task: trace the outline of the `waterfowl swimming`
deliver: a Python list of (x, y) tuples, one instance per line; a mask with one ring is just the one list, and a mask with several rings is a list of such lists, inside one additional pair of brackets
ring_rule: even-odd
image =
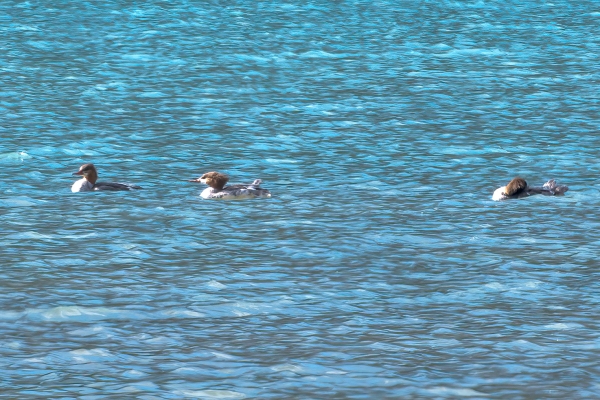
[(261, 198), (270, 198), (271, 194), (268, 190), (259, 187), (262, 182), (260, 179), (256, 179), (253, 183), (248, 185), (240, 184), (225, 186), (229, 179), (227, 175), (214, 171), (203, 174), (200, 178), (190, 180), (190, 182), (199, 182), (207, 184), (209, 187), (203, 190), (200, 196), (205, 199), (212, 199), (235, 200)]
[(74, 183), (71, 188), (72, 192), (99, 191), (119, 191), (137, 189), (141, 189), (141, 187), (132, 184), (113, 182), (97, 182), (98, 176), (97, 170), (93, 164), (89, 163), (81, 166), (78, 171), (73, 173), (73, 175), (80, 175), (84, 177)]
[(510, 181), (507, 185), (499, 188), (494, 191), (492, 198), (492, 200), (496, 201), (524, 197), (536, 194), (541, 194), (550, 196), (561, 195), (568, 191), (568, 187), (564, 185), (557, 185), (554, 179), (548, 181), (541, 187), (530, 187), (524, 179), (519, 177), (516, 177)]

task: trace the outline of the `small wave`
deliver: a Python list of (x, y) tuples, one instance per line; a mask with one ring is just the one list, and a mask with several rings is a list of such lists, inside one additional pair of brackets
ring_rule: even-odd
[(92, 322), (100, 320), (118, 319), (137, 320), (185, 319), (194, 319), (203, 318), (205, 314), (184, 308), (176, 308), (151, 312), (146, 312), (104, 307), (87, 307), (71, 305), (69, 306), (61, 306), (43, 309), (28, 309), (22, 312), (14, 311), (5, 311), (0, 314), (0, 320), (16, 320), (25, 317), (31, 320), (35, 320), (59, 322), (64, 321)]
[(34, 158), (31, 156), (23, 151), (18, 151), (16, 152), (9, 152), (0, 154), (0, 163), (19, 163), (29, 159)]
[(506, 53), (498, 49), (480, 49), (474, 48), (476, 49), (456, 49), (440, 54), (435, 55), (441, 57), (453, 57), (474, 56), (500, 56)]
[(175, 394), (184, 396), (189, 397), (195, 397), (213, 399), (240, 399), (247, 398), (245, 394), (238, 392), (226, 390), (203, 390), (197, 391), (185, 390), (180, 391), (176, 391)]
[(348, 57), (348, 55), (346, 54), (334, 54), (319, 50), (313, 50), (315, 51), (310, 51), (300, 54), (300, 57), (305, 58), (341, 58)]

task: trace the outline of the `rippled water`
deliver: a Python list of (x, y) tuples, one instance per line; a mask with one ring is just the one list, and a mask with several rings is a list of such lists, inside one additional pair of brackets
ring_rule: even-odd
[[(0, 187), (0, 349), (1, 393), (11, 397), (180, 399), (303, 398), (600, 398), (599, 275), (599, 198), (598, 167), (600, 92), (600, 8), (596, 2), (538, 1), (340, 1), (297, 3), (234, 1), (7, 2), (0, 3)], [(203, 187), (186, 181), (212, 169), (228, 173), (235, 184), (261, 178), (274, 199), (239, 202), (206, 201), (197, 196)], [(537, 186), (551, 178), (571, 188), (565, 197), (537, 197), (505, 202), (491, 202), (491, 192), (518, 174)], [(83, 163), (95, 162), (103, 179), (130, 181), (145, 189), (128, 193), (71, 193), (72, 173)]]

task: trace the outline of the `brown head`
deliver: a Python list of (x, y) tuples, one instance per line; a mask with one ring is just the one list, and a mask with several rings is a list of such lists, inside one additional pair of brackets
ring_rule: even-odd
[(527, 186), (527, 183), (523, 178), (517, 177), (513, 179), (506, 185), (506, 188), (504, 192), (505, 195), (510, 196), (518, 195), (522, 193), (526, 190)]
[(74, 172), (73, 175), (81, 175), (88, 181), (93, 184), (95, 184), (98, 178), (97, 170), (96, 169), (94, 165), (90, 163), (86, 164), (84, 164), (80, 167), (78, 172)]
[(226, 175), (218, 172), (214, 172), (209, 172), (204, 174), (199, 178), (191, 180), (189, 181), (194, 182), (199, 182), (204, 183), (213, 188), (217, 190), (222, 190), (230, 178)]

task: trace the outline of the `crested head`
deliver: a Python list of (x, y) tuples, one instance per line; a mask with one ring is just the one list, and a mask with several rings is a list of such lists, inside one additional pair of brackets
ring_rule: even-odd
[(527, 183), (523, 178), (517, 177), (513, 179), (506, 185), (506, 187), (504, 193), (508, 196), (512, 196), (517, 195), (521, 193), (526, 190), (527, 186)]
[(95, 184), (97, 180), (98, 176), (97, 171), (94, 165), (90, 163), (88, 163), (80, 166), (79, 171), (72, 174), (75, 175), (82, 175), (85, 179), (93, 184)]
[(209, 172), (202, 175), (199, 179), (200, 182), (204, 183), (213, 188), (217, 190), (222, 190), (225, 186), (229, 179), (227, 175), (217, 172)]

